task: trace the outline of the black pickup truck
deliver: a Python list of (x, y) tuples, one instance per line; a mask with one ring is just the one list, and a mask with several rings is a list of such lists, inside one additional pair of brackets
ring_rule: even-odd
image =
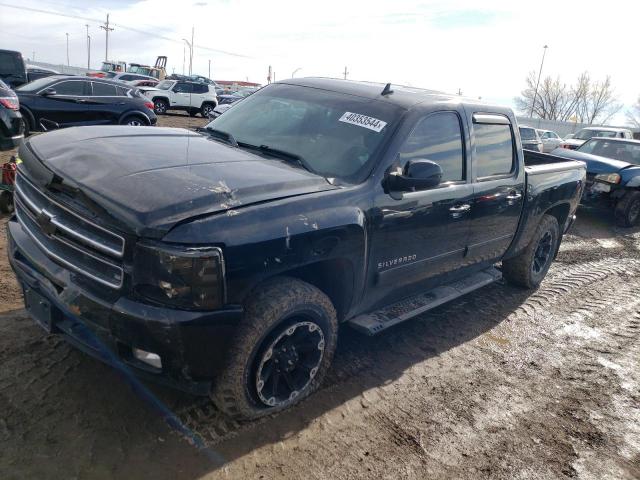
[(530, 289), (540, 285), (574, 216), (585, 182), (584, 163), (522, 150), (513, 111), (434, 92), (394, 86), (325, 79), (295, 79), (265, 87), (197, 132), (179, 129), (110, 127), (71, 128), (30, 138), (21, 148), (15, 198), (16, 213), (8, 224), (9, 259), (24, 290), (27, 309), (37, 322), (89, 353), (148, 378), (211, 397), (224, 410), (237, 417), (252, 418), (280, 410), (302, 399), (317, 387), (331, 363), (341, 322), (370, 335), (502, 278)]

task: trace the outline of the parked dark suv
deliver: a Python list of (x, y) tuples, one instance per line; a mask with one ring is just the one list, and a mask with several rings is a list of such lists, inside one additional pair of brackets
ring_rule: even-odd
[(0, 79), (0, 151), (9, 150), (17, 146), (23, 137), (22, 126), (22, 118), (19, 112), (19, 102), (15, 93)]
[(118, 82), (88, 77), (55, 75), (31, 82), (16, 89), (20, 102), (20, 110), (24, 118), (25, 136), (31, 131), (45, 131), (72, 126), (95, 125), (155, 125), (157, 118), (153, 111), (153, 103), (134, 88)]
[(27, 82), (27, 70), (22, 56), (20, 52), (8, 50), (0, 50), (0, 80), (4, 81), (10, 87), (14, 88)]

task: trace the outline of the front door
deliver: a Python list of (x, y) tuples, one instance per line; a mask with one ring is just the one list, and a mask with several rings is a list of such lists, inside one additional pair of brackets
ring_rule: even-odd
[(428, 190), (399, 193), (381, 191), (376, 197), (370, 237), (371, 243), (369, 262), (368, 289), (363, 306), (367, 308), (386, 303), (408, 296), (422, 288), (438, 275), (457, 269), (462, 263), (468, 239), (470, 213), (474, 187), (468, 179), (465, 146), (461, 115), (454, 111), (432, 113), (419, 120), (401, 148), (396, 164), (401, 167), (409, 160), (430, 160), (439, 164), (443, 171), (441, 184)]
[(517, 229), (523, 207), (525, 191), (525, 173), (518, 158), (523, 154), (515, 142), (514, 128), (507, 116), (478, 113), (473, 115), (473, 128), (474, 148), (472, 152), (472, 159), (474, 183), (474, 196), (471, 215), (469, 247), (466, 263), (472, 264), (494, 261), (505, 253), (512, 241)]
[(79, 125), (83, 124), (87, 119), (87, 99), (90, 92), (89, 81), (81, 80), (66, 80), (53, 85), (46, 90), (53, 90), (56, 94), (41, 95), (37, 103), (37, 108), (39, 116), (38, 121), (43, 125), (45, 129), (50, 130), (60, 127)]
[(186, 82), (177, 82), (173, 89), (174, 94), (171, 101), (172, 107), (182, 107), (186, 108), (191, 106), (192, 97), (193, 89), (193, 84)]

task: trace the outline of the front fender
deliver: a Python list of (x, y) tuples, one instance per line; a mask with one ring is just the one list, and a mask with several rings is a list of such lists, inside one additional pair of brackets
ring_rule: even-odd
[[(223, 247), (227, 274), (228, 298), (229, 303), (241, 303), (245, 296), (253, 287), (267, 278), (289, 272), (315, 263), (332, 260), (348, 261), (353, 268), (355, 291), (359, 291), (364, 282), (366, 262), (366, 222), (364, 213), (360, 208), (331, 201), (321, 194), (313, 194), (224, 212), (177, 226), (165, 237), (164, 241), (182, 243), (210, 243)], [(318, 203), (324, 201), (324, 206), (317, 208)], [(315, 203), (316, 208), (308, 208)]]

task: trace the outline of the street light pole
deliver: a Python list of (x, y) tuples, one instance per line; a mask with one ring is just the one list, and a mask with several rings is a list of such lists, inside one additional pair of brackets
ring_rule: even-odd
[(208, 63), (208, 78), (211, 79), (211, 61), (209, 58)]
[(292, 72), (291, 78), (294, 78), (295, 74), (303, 68), (300, 67), (296, 69)]
[(546, 53), (548, 46), (549, 45), (544, 45), (543, 50), (543, 54), (536, 86), (533, 99), (532, 101), (532, 105), (530, 113), (530, 118), (532, 118), (534, 110), (535, 104), (537, 98), (537, 94), (540, 80), (543, 66)]
[[(189, 48), (190, 49), (189, 74), (190, 76), (192, 73), (192, 57), (193, 59), (192, 45), (188, 40), (183, 38), (183, 40)], [(184, 61), (183, 60), (183, 64), (184, 66)], [(183, 69), (184, 71), (184, 67), (183, 66)]]
[(87, 46), (87, 69), (90, 69), (90, 60), (91, 42), (91, 38), (89, 34), (89, 25), (85, 23), (86, 28)]
[(70, 64), (69, 57), (69, 33), (66, 33), (66, 50), (67, 62), (67, 66), (71, 65)]

